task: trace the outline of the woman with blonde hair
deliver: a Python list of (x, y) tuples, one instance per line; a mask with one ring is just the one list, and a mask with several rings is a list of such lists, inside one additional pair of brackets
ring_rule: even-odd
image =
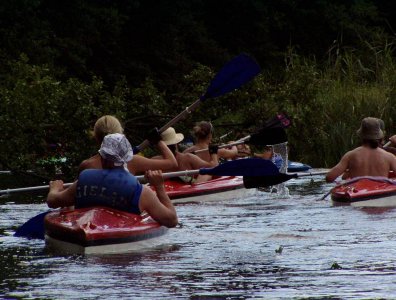
[[(175, 157), (164, 142), (160, 140), (160, 135), (158, 139), (150, 142), (157, 147), (164, 159), (160, 160), (147, 158), (139, 155), (134, 155), (132, 160), (128, 162), (127, 167), (130, 172), (135, 175), (143, 173), (148, 170), (166, 170), (172, 168), (176, 168), (178, 165)], [(109, 115), (104, 115), (95, 122), (93, 133), (96, 141), (100, 146), (105, 135), (116, 133), (123, 133), (123, 128), (120, 122), (116, 117)], [(97, 154), (83, 161), (79, 167), (78, 173), (86, 169), (103, 169), (102, 160), (98, 152)]]
[[(209, 145), (211, 144), (214, 132), (213, 126), (210, 122), (202, 121), (198, 123), (193, 127), (193, 134), (196, 141), (195, 145), (192, 146), (183, 151), (183, 153), (194, 153), (202, 159), (206, 161), (211, 161), (211, 157), (209, 151), (205, 151), (195, 152), (198, 150), (209, 149)], [(224, 148), (218, 149), (217, 155), (220, 160), (220, 158), (227, 159), (234, 159), (238, 154), (238, 150), (236, 146), (232, 146), (231, 148)]]

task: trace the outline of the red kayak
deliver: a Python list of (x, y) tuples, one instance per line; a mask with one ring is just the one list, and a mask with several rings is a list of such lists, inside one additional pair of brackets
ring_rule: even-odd
[(88, 254), (101, 253), (99, 254), (113, 253), (117, 253), (140, 250), (158, 244), (158, 238), (166, 233), (168, 229), (156, 222), (147, 215), (143, 216), (117, 210), (105, 207), (94, 207), (70, 210), (59, 210), (51, 212), (47, 214), (44, 221), (45, 229), (45, 237), (47, 248), (58, 253)]
[(224, 176), (209, 181), (195, 184), (185, 183), (178, 179), (168, 180), (165, 181), (165, 185), (166, 191), (173, 203), (190, 203), (194, 202), (227, 200), (227, 199), (239, 197), (246, 193), (246, 189), (244, 189), (243, 181), (243, 177), (228, 176)]
[[(100, 253), (100, 254), (125, 252), (144, 249), (165, 242), (158, 238), (166, 233), (167, 228), (160, 225), (148, 216), (142, 216), (104, 207), (92, 207), (79, 209), (54, 211), (47, 214), (44, 221), (47, 249), (56, 251), (57, 253), (90, 254)], [(221, 200), (239, 197), (246, 193), (242, 177), (224, 176), (206, 182), (195, 184), (184, 183), (180, 180), (166, 180), (165, 185), (167, 193), (174, 203), (182, 203)]]
[(335, 187), (331, 190), (331, 199), (336, 204), (351, 204), (352, 206), (365, 207), (391, 207), (396, 206), (396, 180), (382, 177), (361, 177), (359, 178), (355, 178), (347, 181), (342, 184)]

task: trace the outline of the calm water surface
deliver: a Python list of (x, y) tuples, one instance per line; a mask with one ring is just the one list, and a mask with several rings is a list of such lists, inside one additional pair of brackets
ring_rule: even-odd
[[(182, 205), (176, 206), (182, 226), (170, 230), (167, 235), (168, 242), (163, 247), (142, 253), (100, 256), (58, 256), (44, 252), (44, 242), (40, 240), (28, 240), (11, 236), (16, 229), (26, 221), (39, 213), (47, 210), (43, 195), (18, 194), (8, 198), (0, 198), (0, 298), (7, 299), (289, 299), (371, 299), (375, 298), (396, 299), (396, 234), (395, 227), (396, 209), (360, 209), (347, 206), (332, 206), (330, 199), (320, 199), (332, 186), (319, 177), (292, 180), (287, 183), (289, 195), (248, 190), (245, 197), (218, 202)], [(11, 183), (1, 175), (0, 180), (1, 188), (16, 186), (15, 179)], [(17, 181), (21, 187), (28, 183)]]

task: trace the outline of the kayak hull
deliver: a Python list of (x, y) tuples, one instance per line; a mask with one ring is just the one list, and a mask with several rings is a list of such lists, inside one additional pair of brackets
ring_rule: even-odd
[(288, 170), (286, 170), (290, 173), (301, 172), (309, 171), (307, 170), (311, 169), (313, 168), (309, 165), (303, 163), (291, 161), (288, 161)]
[(363, 178), (354, 179), (335, 187), (331, 191), (331, 198), (334, 204), (349, 204), (356, 207), (396, 207), (396, 181), (385, 178), (368, 178), (363, 177)]
[[(287, 170), (288, 173), (303, 172), (313, 168), (311, 166), (300, 162), (290, 161), (288, 161), (288, 165)], [(276, 155), (273, 159), (274, 164), (279, 168), (281, 168), (283, 161), (282, 157), (280, 155)]]
[(98, 254), (119, 253), (133, 251), (138, 251), (151, 246), (157, 243), (157, 239), (165, 234), (168, 229), (156, 222), (148, 216), (143, 216), (125, 212), (105, 207), (92, 207), (79, 209), (54, 211), (47, 214), (44, 221), (46, 246), (47, 250), (68, 254)]
[(209, 181), (195, 184), (184, 183), (180, 180), (165, 180), (165, 188), (168, 195), (174, 204), (187, 203), (214, 201), (220, 201), (239, 197), (246, 194), (247, 190), (244, 188), (243, 179), (242, 177), (234, 176), (223, 176)]

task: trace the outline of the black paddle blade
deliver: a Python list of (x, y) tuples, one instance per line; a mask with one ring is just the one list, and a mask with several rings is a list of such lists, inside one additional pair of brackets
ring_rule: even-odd
[(290, 126), (291, 124), (291, 120), (288, 115), (284, 113), (280, 113), (271, 119), (265, 122), (263, 128), (286, 128)]
[(214, 98), (225, 94), (231, 91), (240, 87), (251, 80), (260, 72), (260, 68), (254, 59), (245, 54), (241, 54), (227, 63), (217, 74), (211, 82), (205, 94), (199, 99), (203, 101), (210, 98)]
[(256, 133), (252, 134), (250, 138), (246, 143), (258, 146), (274, 145), (284, 143), (288, 141), (287, 136), (285, 131), (282, 127), (279, 127), (275, 128), (265, 128)]
[(244, 187), (248, 189), (251, 188), (266, 187), (276, 185), (289, 180), (293, 178), (297, 178), (297, 174), (286, 174), (277, 172), (279, 173), (275, 175), (261, 176), (245, 176), (243, 177)]
[(199, 170), (199, 174), (204, 175), (230, 176), (268, 176), (279, 173), (279, 171), (275, 164), (272, 161), (259, 158), (248, 158), (244, 159), (240, 159), (226, 162), (217, 166), (213, 168), (203, 168)]

